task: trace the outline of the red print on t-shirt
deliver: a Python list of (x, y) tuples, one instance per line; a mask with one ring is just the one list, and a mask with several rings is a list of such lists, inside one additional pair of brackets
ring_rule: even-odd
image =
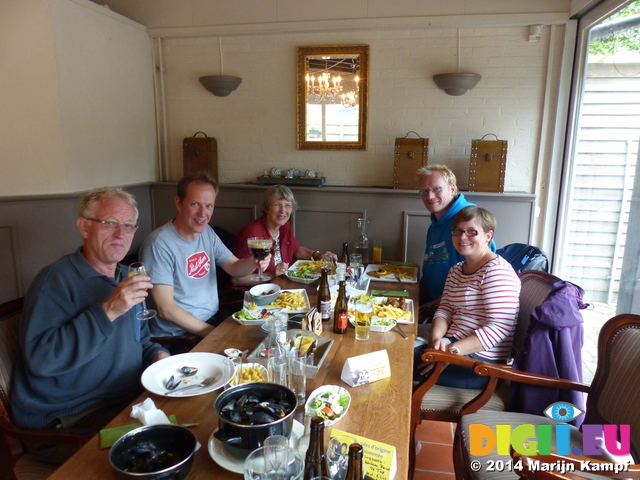
[(208, 273), (210, 269), (210, 260), (208, 256), (205, 252), (198, 252), (189, 257), (187, 261), (187, 273), (189, 277), (196, 278), (200, 278), (205, 277)]

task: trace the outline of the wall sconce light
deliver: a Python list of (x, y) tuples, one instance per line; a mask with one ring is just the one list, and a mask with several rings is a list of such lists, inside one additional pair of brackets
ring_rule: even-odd
[(543, 26), (539, 24), (537, 25), (531, 25), (530, 27), (529, 38), (529, 42), (539, 42), (541, 39), (541, 35)]
[(460, 31), (458, 28), (457, 37), (457, 73), (452, 73), (438, 74), (433, 76), (433, 79), (437, 86), (450, 96), (459, 96), (464, 94), (476, 86), (482, 77), (478, 74), (468, 73), (460, 73)]
[(221, 41), (221, 37), (219, 37), (220, 61), (220, 68), (221, 74), (219, 75), (204, 76), (199, 78), (200, 83), (209, 91), (216, 96), (222, 97), (227, 96), (238, 87), (242, 80), (242, 78), (223, 74), (223, 58)]

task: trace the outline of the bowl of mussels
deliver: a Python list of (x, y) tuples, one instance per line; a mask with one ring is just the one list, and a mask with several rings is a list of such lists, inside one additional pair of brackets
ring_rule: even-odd
[(214, 404), (214, 410), (219, 418), (219, 428), (214, 432), (214, 436), (221, 441), (228, 452), (236, 458), (244, 459), (254, 450), (262, 446), (265, 439), (273, 435), (282, 435), (289, 437), (292, 431), (293, 423), (293, 414), (297, 406), (297, 400), (295, 395), (290, 389), (277, 384), (260, 382), (243, 384), (224, 391), (219, 395)]
[(125, 480), (135, 479), (144, 480), (157, 480), (164, 479), (181, 480), (187, 477), (192, 466), (197, 443), (195, 435), (185, 427), (174, 425), (165, 424), (161, 425), (152, 425), (140, 427), (127, 433), (115, 442), (110, 451), (109, 459), (118, 479)]

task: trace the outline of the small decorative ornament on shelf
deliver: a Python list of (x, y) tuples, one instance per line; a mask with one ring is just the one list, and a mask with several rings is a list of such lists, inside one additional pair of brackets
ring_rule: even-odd
[(302, 176), (299, 169), (294, 167), (288, 169), (284, 175), (279, 167), (274, 167), (270, 169), (268, 176), (265, 170), (265, 174), (257, 177), (257, 183), (265, 185), (278, 185), (276, 184), (299, 186), (320, 186), (325, 184), (325, 178), (318, 175), (318, 172), (308, 168)]

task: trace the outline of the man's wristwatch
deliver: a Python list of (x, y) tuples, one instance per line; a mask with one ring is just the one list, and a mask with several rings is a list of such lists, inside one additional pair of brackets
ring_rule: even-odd
[(460, 353), (459, 349), (458, 349), (455, 345), (450, 347), (449, 352), (456, 355)]

